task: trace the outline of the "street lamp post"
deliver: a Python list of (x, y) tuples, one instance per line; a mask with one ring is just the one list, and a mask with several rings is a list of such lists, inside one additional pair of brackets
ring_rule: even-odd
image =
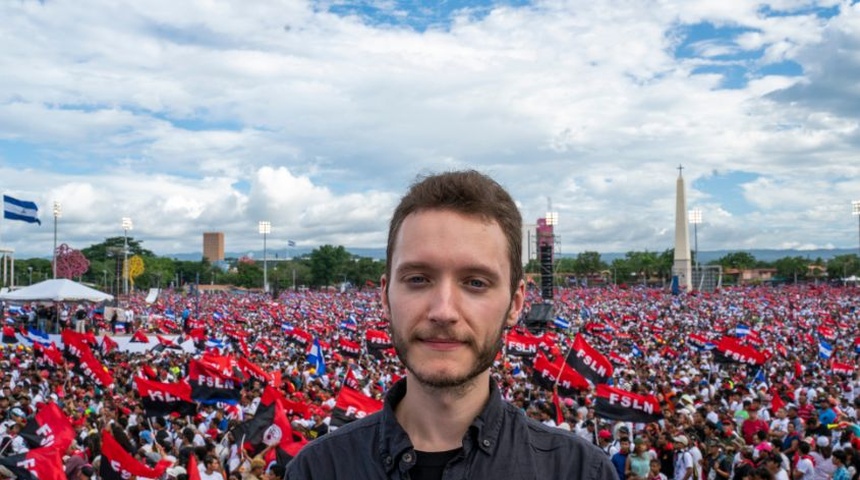
[[(698, 252), (697, 225), (702, 223), (702, 212), (699, 208), (695, 208), (689, 212), (690, 223), (692, 223), (694, 227), (694, 237), (695, 271), (699, 278), (699, 288), (701, 288), (702, 280), (702, 273), (700, 269), (700, 264)], [(694, 279), (697, 277), (694, 275)]]
[(132, 229), (133, 226), (132, 221), (129, 217), (122, 217), (122, 226), (124, 233), (124, 245), (123, 252), (124, 256), (123, 267), (123, 293), (127, 296), (129, 292), (129, 284), (128, 253), (128, 231)]
[(53, 278), (56, 279), (57, 275), (57, 226), (58, 220), (61, 216), (62, 212), (62, 208), (60, 202), (54, 200), (53, 205), (54, 231), (53, 234), (53, 255), (52, 268)]
[(858, 258), (860, 258), (860, 200), (852, 201), (852, 214), (858, 216)]
[(263, 292), (268, 293), (267, 265), (267, 235), (271, 233), (271, 222), (267, 221), (260, 221), (258, 224), (258, 229), (259, 233), (263, 235), (263, 245), (264, 249), (263, 256), (263, 264), (264, 268), (263, 277)]
[(29, 285), (33, 285), (32, 284), (33, 266), (28, 266), (29, 280)]

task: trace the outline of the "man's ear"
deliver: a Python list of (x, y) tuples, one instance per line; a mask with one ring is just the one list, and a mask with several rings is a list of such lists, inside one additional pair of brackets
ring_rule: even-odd
[(386, 317), (390, 320), (390, 306), (388, 296), (388, 282), (387, 277), (384, 273), (380, 278), (381, 296), (381, 300), (383, 311)]
[(521, 279), (513, 293), (506, 323), (506, 327), (513, 327), (518, 321), (521, 313), (524, 307), (525, 297), (525, 282)]

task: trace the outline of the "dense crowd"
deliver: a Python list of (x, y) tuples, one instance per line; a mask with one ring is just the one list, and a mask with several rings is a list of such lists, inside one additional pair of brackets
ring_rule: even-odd
[[(351, 375), (363, 396), (378, 400), (405, 371), (390, 349), (370, 350), (369, 333), (388, 330), (376, 289), (341, 291), (284, 292), (277, 298), (251, 294), (162, 292), (152, 304), (136, 293), (116, 311), (99, 305), (70, 304), (6, 306), (6, 325), (15, 335), (5, 336), (0, 367), (0, 436), (0, 456), (24, 455), (35, 447), (20, 433), (46, 405), (55, 404), (73, 426), (75, 438), (61, 456), (67, 479), (83, 480), (99, 476), (105, 432), (145, 468), (135, 476), (147, 479), (146, 472), (184, 480), (192, 467), (202, 480), (257, 480), (282, 476), (287, 457), (271, 456), (271, 446), (250, 445), (237, 435), (260, 411), (268, 382), (289, 402), (307, 407), (287, 413), (292, 430), (309, 441), (329, 432), (340, 389)], [(558, 331), (552, 322), (537, 327), (556, 332), (545, 353), (551, 360), (568, 356), (573, 337), (578, 334), (614, 363), (611, 385), (658, 401), (662, 419), (649, 423), (603, 418), (595, 414), (595, 389), (591, 387), (560, 398), (534, 382), (530, 356), (516, 355), (505, 349), (493, 368), (503, 396), (534, 418), (588, 439), (610, 456), (621, 480), (788, 480), (857, 479), (860, 468), (858, 415), (860, 384), (857, 367), (860, 344), (860, 289), (801, 284), (797, 286), (729, 288), (712, 293), (672, 294), (661, 289), (611, 287), (562, 289), (554, 300), (554, 315), (571, 325)], [(167, 415), (148, 418), (134, 378), (146, 376), (157, 382), (178, 382), (189, 376), (189, 362), (207, 350), (249, 361), (278, 382), (247, 378), (235, 403), (200, 404), (193, 415)], [(46, 363), (42, 349), (31, 342), (24, 332), (52, 332), (74, 329), (91, 332), (99, 344), (93, 350), (113, 378), (109, 389), (66, 363)], [(763, 363), (735, 362), (720, 356), (714, 346), (723, 335), (731, 336), (765, 356)], [(132, 335), (142, 331), (156, 348), (129, 348)], [(0, 465), (0, 477), (22, 476), (20, 471)], [(119, 348), (104, 348), (104, 336), (119, 342)], [(341, 347), (358, 343), (357, 356)], [(529, 302), (539, 302), (538, 292), (529, 290)], [(323, 356), (308, 359), (317, 347)]]

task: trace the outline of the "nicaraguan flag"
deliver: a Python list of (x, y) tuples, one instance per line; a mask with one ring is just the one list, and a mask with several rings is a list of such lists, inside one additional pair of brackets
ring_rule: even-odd
[(51, 344), (51, 342), (48, 334), (38, 329), (33, 327), (29, 327), (26, 334), (25, 338), (32, 343), (38, 343), (46, 346)]
[(631, 348), (631, 354), (635, 357), (643, 357), (643, 353), (640, 349), (636, 344), (633, 344)]
[(357, 322), (354, 315), (350, 315), (347, 319), (340, 323), (339, 328), (355, 331), (357, 328)]
[(569, 329), (571, 325), (569, 321), (561, 317), (556, 317), (553, 322), (556, 327), (560, 329), (565, 330)]
[(18, 306), (12, 306), (7, 308), (7, 312), (11, 315), (22, 316), (26, 315), (26, 313), (22, 307)]
[(311, 350), (307, 357), (307, 361), (315, 368), (315, 375), (318, 376), (325, 374), (326, 370), (325, 362), (324, 357), (318, 338), (315, 338)]
[(832, 356), (833, 350), (832, 346), (823, 340), (820, 340), (819, 345), (819, 357), (824, 360), (828, 359)]
[(290, 247), (294, 247), (296, 246), (296, 242), (292, 240), (288, 240), (288, 246)]
[(580, 311), (580, 315), (583, 319), (587, 319), (591, 317), (592, 315), (591, 311), (588, 307), (584, 306), (583, 306)]
[(213, 313), (213, 317), (215, 320), (219, 320), (223, 318), (223, 316), (220, 312), (216, 311), (214, 312)]
[(767, 383), (767, 380), (763, 370), (763, 368), (759, 368), (759, 369), (753, 380), (755, 384)]
[(211, 338), (207, 340), (206, 339), (205, 346), (207, 348), (212, 348), (223, 349), (225, 346), (223, 341), (218, 339)]
[(289, 322), (285, 322), (281, 324), (282, 331), (287, 332), (293, 331), (294, 329), (294, 327)]
[(175, 312), (171, 309), (167, 309), (164, 313), (164, 316), (169, 319), (171, 320), (175, 320), (176, 318)]
[(750, 334), (750, 327), (747, 325), (741, 324), (736, 325), (735, 334), (738, 337), (743, 337)]
[(42, 224), (38, 218), (38, 207), (33, 201), (24, 201), (16, 199), (7, 195), (3, 195), (4, 207), (4, 218), (11, 220), (15, 220), (24, 221), (30, 223)]

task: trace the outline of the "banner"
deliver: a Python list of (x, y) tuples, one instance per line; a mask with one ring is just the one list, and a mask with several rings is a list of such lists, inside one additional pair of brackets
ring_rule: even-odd
[(7, 195), (3, 195), (4, 209), (4, 218), (10, 220), (17, 220), (29, 223), (36, 223), (40, 225), (42, 224), (38, 218), (38, 208), (35, 202), (20, 200)]
[(340, 352), (344, 357), (355, 358), (359, 358), (361, 351), (361, 347), (359, 343), (350, 340), (343, 337), (340, 337), (338, 341), (337, 347)]
[(195, 415), (197, 411), (197, 406), (192, 399), (190, 385), (184, 382), (168, 383), (153, 381), (138, 376), (133, 379), (147, 417), (154, 417), (167, 416), (174, 412), (183, 415)]
[(580, 391), (587, 390), (591, 387), (585, 378), (571, 368), (560, 358), (554, 363), (549, 361), (543, 354), (539, 353), (534, 357), (532, 379), (538, 385), (547, 390), (552, 391), (556, 389), (563, 395), (568, 396), (576, 396)]
[(603, 384), (598, 384), (596, 390), (595, 415), (602, 418), (639, 423), (649, 423), (659, 421), (663, 418), (658, 399), (653, 396), (644, 396)]
[(35, 448), (23, 454), (0, 456), (0, 464), (10, 470), (18, 480), (66, 480), (63, 462), (61, 456), (63, 452), (57, 448), (49, 447)]
[(241, 396), (242, 383), (236, 380), (228, 369), (226, 375), (223, 370), (212, 364), (196, 360), (190, 360), (188, 379), (191, 389), (191, 396), (193, 400), (204, 404), (214, 404), (220, 402), (231, 404), (236, 404)]
[(121, 446), (108, 430), (103, 430), (102, 435), (102, 456), (99, 471), (99, 475), (102, 480), (126, 480), (134, 476), (152, 479), (156, 479), (162, 476), (167, 468), (173, 463), (168, 460), (160, 460), (153, 469), (137, 460)]
[(758, 366), (762, 365), (766, 360), (764, 355), (751, 347), (741, 344), (740, 340), (734, 337), (727, 336), (723, 336), (716, 345), (714, 352), (716, 362), (724, 363), (741, 363), (749, 365)]
[(56, 403), (50, 402), (41, 404), (35, 415), (29, 418), (26, 424), (19, 433), (31, 449), (46, 447), (54, 447), (64, 453), (74, 439), (75, 433), (71, 422)]
[(332, 411), (331, 422), (331, 426), (339, 427), (346, 424), (382, 409), (383, 402), (366, 396), (360, 392), (344, 385), (338, 394), (336, 404)]
[(511, 330), (505, 337), (505, 341), (506, 353), (511, 356), (530, 357), (535, 356), (540, 345), (540, 340), (536, 337), (526, 332), (522, 333), (516, 330)]
[(614, 369), (610, 361), (587, 343), (579, 332), (575, 338), (571, 352), (568, 353), (566, 360), (569, 365), (581, 375), (596, 385), (606, 383), (613, 374)]

